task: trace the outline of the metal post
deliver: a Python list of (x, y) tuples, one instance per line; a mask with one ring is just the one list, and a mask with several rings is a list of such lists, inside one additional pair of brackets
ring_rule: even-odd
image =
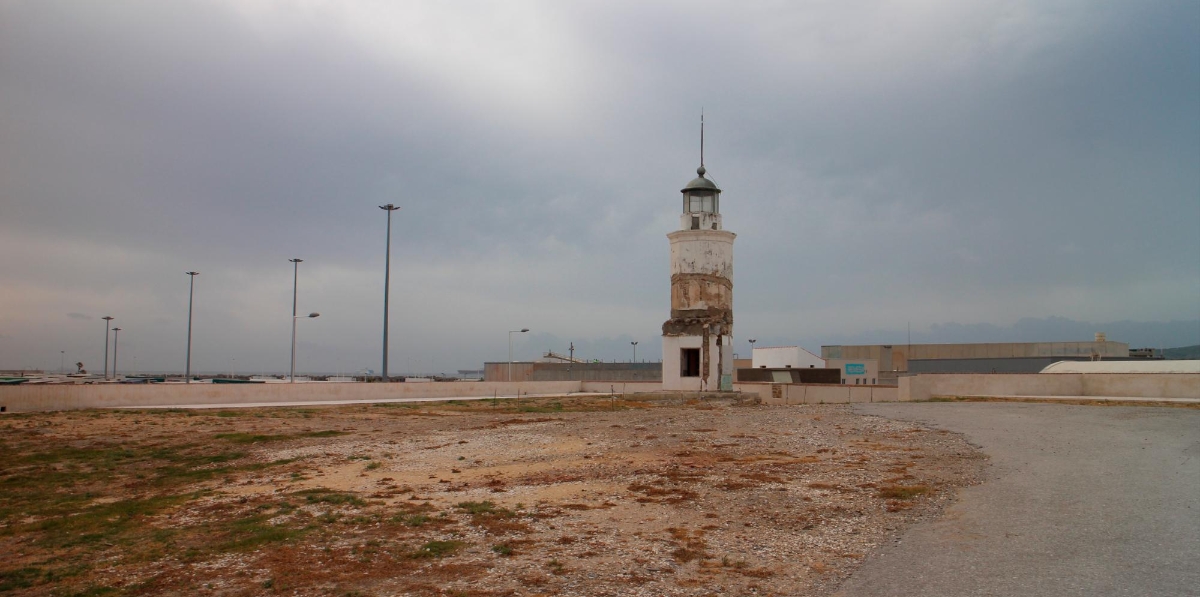
[(293, 299), (292, 330), (291, 359), (289, 383), (294, 383), (295, 365), (296, 332), (297, 300), (298, 278), (298, 264), (304, 260), (301, 259), (289, 259), (294, 265), (294, 288)]
[(65, 374), (65, 351), (60, 351), (60, 374)]
[(631, 361), (635, 363), (637, 362), (636, 357), (636, 353), (638, 342), (636, 341), (632, 341), (631, 344), (633, 347), (633, 361)]
[(117, 364), (118, 346), (119, 332), (122, 328), (117, 327), (113, 329), (114, 338), (113, 341), (113, 358), (112, 375), (113, 379), (117, 379)]
[(189, 299), (188, 322), (187, 347), (185, 371), (185, 384), (190, 384), (191, 377), (190, 370), (190, 357), (192, 341), (192, 320), (193, 308), (194, 286), (194, 278), (199, 272), (193, 271), (185, 272), (189, 277)]
[(389, 302), (390, 280), (390, 244), (391, 212), (400, 209), (389, 203), (389, 204), (379, 207), (387, 212), (387, 235), (385, 255), (385, 287), (383, 328), (382, 381), (385, 382), (389, 381), (388, 372), (388, 352), (389, 344), (388, 340), (389, 324)]
[[(293, 330), (292, 353), (292, 360), (291, 381), (288, 383), (294, 383), (295, 357), (295, 347), (296, 343), (295, 339), (296, 327), (296, 321), (300, 316), (293, 316)], [(320, 313), (314, 312), (306, 316), (308, 318), (314, 318), (319, 317)]]
[(114, 318), (110, 316), (106, 316), (102, 318), (106, 321), (106, 333), (105, 352), (103, 373), (106, 380), (108, 379), (108, 340), (111, 322)]
[(512, 360), (513, 362), (512, 353), (512, 334), (517, 333), (524, 333), (530, 330), (527, 328), (523, 328), (519, 330), (513, 330), (508, 332), (509, 347), (508, 358), (508, 368), (507, 381), (512, 382)]

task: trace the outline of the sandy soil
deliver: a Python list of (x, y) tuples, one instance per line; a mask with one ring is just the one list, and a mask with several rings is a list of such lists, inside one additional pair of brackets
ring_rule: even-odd
[(615, 403), (595, 398), (551, 398), (521, 405), (489, 402), (223, 411), (90, 411), (0, 417), (0, 452), (22, 455), (0, 467), (0, 591), (18, 595), (828, 595), (876, 546), (896, 540), (904, 527), (941, 511), (960, 486), (977, 482), (987, 461), (960, 436), (881, 418), (855, 415), (844, 405), (769, 407), (719, 401)]

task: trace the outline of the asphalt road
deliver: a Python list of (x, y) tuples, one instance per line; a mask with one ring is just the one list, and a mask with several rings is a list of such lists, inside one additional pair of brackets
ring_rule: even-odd
[(899, 541), (878, 551), (839, 589), (838, 596), (1200, 596), (1200, 409), (1087, 406), (1015, 403), (860, 404), (858, 413), (915, 421), (962, 433), (990, 456), (992, 465), (983, 484), (967, 488), (941, 518), (912, 527)]

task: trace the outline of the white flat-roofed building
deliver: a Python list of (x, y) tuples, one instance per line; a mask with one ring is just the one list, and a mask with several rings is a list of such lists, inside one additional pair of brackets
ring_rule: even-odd
[(752, 368), (778, 369), (787, 368), (824, 368), (826, 360), (798, 346), (783, 346), (781, 347), (755, 347), (752, 351)]

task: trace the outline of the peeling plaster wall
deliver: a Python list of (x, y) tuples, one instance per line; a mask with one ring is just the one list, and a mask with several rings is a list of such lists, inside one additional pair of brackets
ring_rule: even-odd
[[(733, 242), (737, 235), (723, 230), (682, 230), (668, 234), (671, 250), (671, 319), (663, 324), (663, 381), (665, 390), (715, 391), (719, 389), (722, 374), (733, 376), (732, 346), (733, 320)], [(700, 348), (700, 377), (680, 377), (680, 351), (684, 348)]]
[[(725, 373), (732, 374), (732, 339), (727, 336), (722, 337), (722, 343), (718, 347), (717, 336), (711, 334), (707, 339), (707, 351), (702, 350), (701, 365), (701, 377), (681, 377), (680, 350), (684, 348), (703, 348), (706, 340), (703, 336), (663, 336), (663, 390), (672, 391), (716, 391), (719, 387), (722, 364), (729, 369)], [(710, 356), (709, 367), (704, 366), (704, 355), (706, 351)], [(719, 357), (723, 353), (724, 359)]]

